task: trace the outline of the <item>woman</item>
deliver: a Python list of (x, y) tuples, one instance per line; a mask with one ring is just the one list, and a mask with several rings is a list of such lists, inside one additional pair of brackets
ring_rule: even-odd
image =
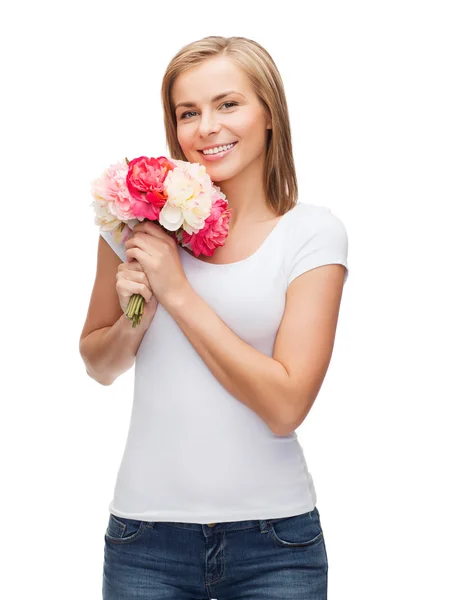
[[(232, 211), (227, 242), (210, 257), (195, 257), (152, 222), (140, 222), (122, 247), (106, 232), (101, 232), (96, 279), (88, 315), (81, 339), (81, 351), (90, 375), (107, 386), (135, 363), (134, 401), (127, 442), (116, 483), (105, 536), (103, 598), (215, 599), (220, 600), (289, 598), (323, 600), (327, 597), (327, 556), (313, 482), (295, 432), (306, 417), (318, 393), (331, 357), (343, 287), (347, 277), (347, 235), (344, 225), (328, 208), (298, 202), (288, 112), (281, 78), (271, 56), (256, 42), (240, 37), (226, 38), (211, 36), (185, 46), (171, 61), (163, 78), (162, 95), (168, 147), (172, 158), (201, 163), (226, 196)], [(130, 296), (141, 292), (147, 302), (141, 324), (134, 329), (124, 313)]]

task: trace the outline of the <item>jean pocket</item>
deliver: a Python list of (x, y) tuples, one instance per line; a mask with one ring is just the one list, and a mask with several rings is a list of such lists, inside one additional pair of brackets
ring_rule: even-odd
[(308, 547), (318, 543), (324, 538), (318, 511), (315, 507), (312, 511), (289, 517), (268, 520), (268, 530), (271, 537), (278, 546), (289, 548), (295, 548)]
[(108, 523), (105, 534), (105, 539), (111, 543), (122, 544), (130, 543), (138, 539), (145, 532), (145, 521), (130, 519), (116, 516), (110, 513)]

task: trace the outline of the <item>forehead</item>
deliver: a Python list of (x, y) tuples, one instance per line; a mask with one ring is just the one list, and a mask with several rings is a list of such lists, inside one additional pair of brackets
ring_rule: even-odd
[(244, 94), (247, 97), (252, 95), (252, 91), (249, 80), (244, 71), (228, 58), (224, 57), (213, 58), (208, 59), (202, 63), (191, 68), (179, 75), (176, 79), (172, 89), (172, 97), (174, 105), (178, 102), (187, 101), (197, 102), (206, 101), (216, 95), (227, 90), (234, 90)]

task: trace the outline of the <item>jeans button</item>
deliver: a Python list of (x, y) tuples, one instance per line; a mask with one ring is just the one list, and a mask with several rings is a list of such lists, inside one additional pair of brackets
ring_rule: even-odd
[(213, 527), (217, 524), (215, 523), (212, 523), (208, 524), (208, 527)]

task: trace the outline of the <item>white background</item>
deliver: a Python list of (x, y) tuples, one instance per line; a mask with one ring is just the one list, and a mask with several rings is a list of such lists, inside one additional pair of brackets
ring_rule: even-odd
[(246, 2), (91, 2), (13, 2), (1, 9), (2, 92), (1, 96), (2, 234), (2, 387), (1, 596), (7, 600), (30, 598), (92, 600), (101, 598), (103, 541), (116, 474), (125, 444), (132, 403), (133, 369), (105, 388), (88, 377), (77, 348), (95, 276), (98, 233), (90, 203), (90, 182), (109, 164), (125, 156), (158, 155), (166, 151), (159, 92), (162, 75), (171, 57), (185, 44), (208, 35), (241, 35), (259, 41), (271, 53), (284, 79), (290, 112), (301, 202), (327, 205), (347, 225), (350, 275), (345, 286), (332, 362), (317, 401), (298, 433), (316, 488), (329, 561), (329, 600), (436, 599), (447, 597), (448, 463), (448, 210), (449, 123), (447, 3), (434, 1)]

